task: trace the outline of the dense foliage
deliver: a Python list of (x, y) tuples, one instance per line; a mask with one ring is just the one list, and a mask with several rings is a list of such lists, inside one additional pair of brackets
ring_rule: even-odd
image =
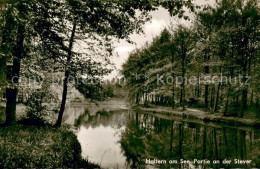
[(149, 44), (146, 44), (142, 49), (137, 49), (129, 55), (130, 57), (123, 67), (123, 74), (128, 80), (128, 86), (131, 95), (135, 100), (137, 104), (141, 102), (148, 106), (148, 102), (158, 105), (165, 105), (175, 107), (182, 107), (183, 111), (187, 106), (194, 107), (202, 107), (213, 112), (222, 112), (226, 115), (238, 115), (243, 118), (246, 111), (249, 116), (253, 108), (255, 112), (259, 112), (259, 99), (260, 95), (259, 90), (259, 62), (260, 18), (260, 9), (258, 1), (253, 0), (249, 1), (238, 0), (234, 1), (223, 0), (214, 7), (210, 6), (206, 6), (203, 10), (198, 11), (193, 25), (189, 27), (181, 25), (165, 30)]
[(90, 99), (94, 101), (95, 100), (99, 101), (104, 100), (108, 98), (115, 97), (114, 92), (110, 85), (104, 84), (101, 83), (100, 80), (93, 80), (92, 78), (91, 83), (89, 80), (82, 78), (77, 82), (76, 88), (79, 92), (83, 94), (85, 98)]
[[(171, 15), (185, 16), (183, 8), (186, 7), (194, 11), (194, 7), (191, 0), (187, 0), (178, 2), (167, 1), (150, 1), (144, 0), (138, 1), (126, 0), (111, 0), (107, 1), (95, 0), (67, 0), (63, 1), (49, 0), (44, 1), (30, 0), (19, 1), (19, 0), (0, 1), (0, 8), (1, 12), (0, 19), (0, 37), (1, 41), (0, 48), (0, 55), (1, 59), (0, 66), (0, 80), (3, 79), (3, 70), (8, 69), (7, 78), (8, 84), (6, 90), (7, 101), (6, 112), (6, 124), (15, 124), (16, 101), (15, 98), (17, 97), (19, 81), (21, 74), (21, 68), (26, 67), (38, 72), (45, 71), (50, 73), (54, 71), (64, 72), (63, 91), (57, 126), (61, 125), (63, 115), (66, 103), (69, 83), (70, 78), (80, 77), (84, 75), (93, 76), (102, 76), (110, 72), (113, 68), (110, 61), (110, 56), (114, 54), (114, 50), (113, 39), (124, 39), (130, 42), (129, 35), (142, 32), (142, 27), (144, 23), (150, 19), (149, 12), (158, 9), (159, 5), (169, 10)], [(36, 65), (31, 66), (33, 61)], [(14, 81), (11, 80), (15, 77)]]

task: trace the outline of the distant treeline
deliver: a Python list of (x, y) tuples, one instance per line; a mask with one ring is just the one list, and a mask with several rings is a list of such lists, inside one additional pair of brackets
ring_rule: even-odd
[(130, 57), (123, 66), (123, 73), (127, 80), (131, 98), (138, 104), (142, 103), (147, 106), (151, 104), (185, 108), (189, 106), (204, 108), (212, 112), (221, 112), (225, 115), (237, 115), (241, 117), (245, 117), (246, 112), (259, 112), (259, 99), (260, 95), (259, 80), (260, 74), (259, 59), (260, 54), (259, 50), (260, 30), (260, 10), (258, 1), (223, 1), (214, 7), (208, 6), (196, 14), (193, 24), (189, 27), (183, 25), (173, 26), (167, 29), (163, 30), (159, 36), (154, 38), (152, 42), (130, 53)]

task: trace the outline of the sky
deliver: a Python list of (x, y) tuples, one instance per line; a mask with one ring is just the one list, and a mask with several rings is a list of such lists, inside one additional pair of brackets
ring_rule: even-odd
[(129, 56), (129, 53), (135, 49), (135, 48), (139, 48), (143, 46), (146, 42), (151, 42), (153, 38), (154, 37), (160, 34), (161, 31), (170, 24), (171, 20), (171, 18), (167, 10), (166, 10), (162, 8), (158, 8), (160, 9), (151, 13), (152, 18), (150, 22), (148, 22), (143, 26), (144, 34), (134, 34), (130, 36), (130, 39), (135, 43), (133, 44), (127, 43), (126, 41), (122, 40), (119, 41), (116, 45), (115, 51), (118, 53), (118, 56), (113, 56), (112, 60), (115, 64), (117, 71), (115, 71), (108, 77), (111, 78), (116, 77), (118, 74), (118, 70), (122, 69), (122, 65), (126, 62)]
[[(119, 75), (118, 71), (122, 69), (122, 65), (126, 62), (129, 56), (129, 53), (135, 49), (135, 48), (139, 48), (143, 46), (146, 42), (150, 42), (152, 41), (154, 37), (158, 36), (163, 29), (171, 24), (175, 25), (182, 24), (188, 25), (191, 24), (191, 21), (186, 21), (182, 19), (178, 19), (175, 17), (170, 17), (169, 13), (166, 9), (162, 8), (157, 9), (159, 10), (151, 12), (151, 17), (152, 17), (151, 21), (146, 23), (143, 28), (144, 32), (144, 34), (134, 34), (130, 36), (130, 39), (136, 44), (130, 44), (126, 42), (123, 40), (119, 41), (116, 45), (115, 51), (118, 53), (118, 56), (113, 56), (112, 60), (115, 64), (117, 70), (111, 73), (108, 77), (109, 78), (114, 78), (118, 76)], [(196, 0), (195, 3), (199, 5), (213, 4), (214, 0)], [(192, 14), (188, 15), (192, 18)]]

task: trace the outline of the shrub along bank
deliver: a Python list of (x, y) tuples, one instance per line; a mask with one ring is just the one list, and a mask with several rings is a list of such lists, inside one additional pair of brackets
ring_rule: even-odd
[(98, 166), (89, 163), (81, 158), (81, 147), (75, 135), (71, 132), (64, 128), (41, 127), (18, 125), (13, 126), (5, 127), (0, 127), (0, 168), (99, 168)]

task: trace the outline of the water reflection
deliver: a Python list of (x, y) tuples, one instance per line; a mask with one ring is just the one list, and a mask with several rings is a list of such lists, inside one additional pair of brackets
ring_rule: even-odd
[(102, 110), (103, 111), (97, 111), (95, 115), (91, 115), (88, 110), (83, 114), (75, 121), (75, 125), (79, 127), (77, 135), (78, 139), (81, 144), (83, 153), (82, 154), (83, 156), (92, 162), (98, 164), (103, 168), (126, 168), (128, 167), (126, 163), (126, 158), (123, 153), (119, 142), (121, 137), (121, 133), (125, 130), (127, 115), (127, 111), (114, 112), (110, 112)]
[[(162, 168), (174, 167), (175, 168), (200, 168), (207, 167), (217, 168), (222, 167), (226, 168), (235, 167), (245, 168), (250, 167), (256, 167), (260, 165), (258, 161), (259, 157), (259, 131), (230, 128), (220, 127), (212, 127), (205, 124), (205, 125), (180, 121), (169, 120), (145, 114), (138, 114), (132, 116), (127, 125), (126, 129), (122, 135), (121, 142), (122, 148), (129, 164), (135, 168), (144, 168), (147, 164), (145, 159), (167, 160), (167, 164), (158, 164), (155, 166)], [(189, 160), (194, 162), (194, 159), (202, 160), (206, 159), (211, 161), (211, 164), (206, 164), (201, 160), (202, 164), (194, 163), (196, 164), (180, 164), (179, 161)], [(218, 160), (221, 162), (226, 159), (232, 161), (230, 165), (216, 164), (212, 164), (213, 160)], [(251, 164), (240, 164), (242, 165), (235, 164), (235, 159), (244, 160), (252, 160)], [(179, 164), (169, 164), (170, 159), (172, 162), (177, 160)]]
[[(215, 124), (208, 124), (171, 119), (164, 117), (156, 117), (151, 114), (140, 114), (125, 110), (113, 111), (114, 112), (101, 110), (94, 113), (87, 111), (81, 113), (75, 123), (78, 128), (78, 138), (81, 144), (83, 152), (83, 156), (91, 161), (101, 165), (104, 168), (143, 168), (147, 167), (152, 168), (156, 167), (163, 168), (209, 168), (220, 168), (218, 167), (228, 168), (232, 167), (237, 168), (244, 168), (259, 167), (259, 140), (259, 131), (254, 129), (248, 128), (239, 129), (230, 127), (225, 127)], [(202, 160), (206, 159), (211, 161), (211, 164), (179, 164), (181, 159), (186, 160), (193, 160), (195, 159)], [(145, 159), (167, 160), (167, 164), (147, 164)], [(234, 159), (245, 160), (253, 160), (249, 165), (243, 164), (240, 165), (234, 164)], [(213, 160), (223, 161), (225, 159), (233, 161), (230, 165), (216, 164), (212, 164)], [(177, 159), (178, 164), (169, 164), (170, 159), (174, 163)]]

